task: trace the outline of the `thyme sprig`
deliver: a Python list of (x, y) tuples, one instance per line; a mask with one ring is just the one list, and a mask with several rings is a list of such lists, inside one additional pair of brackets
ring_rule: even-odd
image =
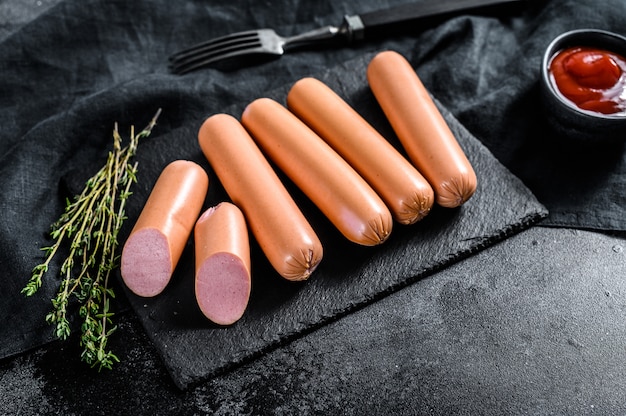
[(83, 349), (81, 359), (93, 367), (110, 369), (119, 359), (107, 346), (108, 339), (118, 326), (113, 325), (110, 299), (116, 296), (109, 284), (111, 273), (118, 265), (119, 257), (116, 253), (119, 243), (118, 234), (126, 217), (125, 209), (132, 184), (136, 182), (137, 162), (130, 162), (136, 153), (138, 144), (141, 139), (149, 136), (160, 114), (160, 108), (147, 126), (135, 136), (134, 126), (130, 126), (130, 142), (122, 148), (122, 140), (115, 122), (113, 133), (113, 150), (109, 152), (105, 165), (86, 182), (82, 192), (71, 200), (67, 199), (64, 212), (51, 226), (50, 236), (53, 241), (53, 245), (41, 248), (45, 253), (45, 260), (33, 268), (31, 277), (22, 291), (26, 296), (33, 296), (42, 285), (42, 280), (56, 254), (64, 244), (69, 244), (69, 253), (60, 266), (61, 281), (55, 297), (51, 300), (52, 310), (44, 317), (48, 323), (55, 325), (55, 336), (65, 341), (71, 334), (68, 306), (73, 297), (79, 305), (78, 314), (82, 320), (81, 327), (80, 345)]

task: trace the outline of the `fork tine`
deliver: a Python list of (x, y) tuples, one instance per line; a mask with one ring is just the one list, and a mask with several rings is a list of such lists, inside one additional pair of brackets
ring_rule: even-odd
[(211, 45), (207, 47), (198, 49), (181, 56), (173, 60), (170, 64), (171, 70), (175, 73), (182, 74), (219, 61), (224, 61), (242, 55), (254, 54), (264, 52), (257, 38), (245, 41), (233, 42), (216, 46)]
[(267, 59), (269, 59), (269, 57), (264, 49), (261, 46), (253, 48), (247, 48), (239, 49), (228, 52), (218, 54), (199, 56), (192, 60), (190, 60), (170, 66), (173, 73), (180, 75), (187, 73), (206, 66), (219, 63), (221, 69), (226, 69), (230, 59), (244, 57), (251, 61), (254, 57), (263, 56)]
[(208, 56), (224, 54), (233, 51), (257, 47), (261, 45), (259, 40), (255, 38), (249, 39), (237, 39), (217, 44), (212, 44), (201, 47), (198, 47), (185, 53), (172, 58), (171, 63), (175, 65), (182, 65)]
[(211, 66), (223, 70), (230, 70), (236, 68), (235, 61), (251, 63), (259, 63), (280, 57), (284, 52), (283, 46), (290, 38), (282, 38), (272, 29), (259, 29), (235, 33), (201, 43), (171, 55), (169, 59), (170, 72), (181, 74), (206, 66)]
[(182, 74), (204, 66), (250, 52), (252, 53), (259, 52), (255, 49), (261, 47), (261, 42), (257, 30), (238, 32), (200, 43), (170, 56), (170, 69), (175, 73)]
[(258, 38), (258, 31), (254, 30), (246, 31), (234, 33), (209, 40), (197, 44), (173, 54), (169, 57), (170, 61), (181, 59), (188, 55), (204, 50), (218, 47), (221, 45), (227, 45), (234, 42)]
[(223, 71), (239, 68), (243, 58), (249, 62), (261, 62), (279, 57), (276, 55), (268, 55), (264, 49), (260, 47), (256, 48), (250, 49), (243, 49), (219, 55), (207, 57), (204, 59), (198, 59), (193, 62), (189, 62), (184, 65), (180, 65), (172, 68), (172, 72), (179, 75), (182, 75), (200, 68), (207, 66), (214, 66)]

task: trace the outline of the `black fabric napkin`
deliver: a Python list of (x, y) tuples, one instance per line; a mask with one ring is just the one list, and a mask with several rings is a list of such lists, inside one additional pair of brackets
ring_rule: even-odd
[[(62, 211), (68, 185), (73, 189), (102, 165), (110, 145), (113, 122), (118, 122), (123, 135), (131, 124), (142, 128), (159, 107), (164, 110), (151, 137), (139, 145), (139, 182), (128, 210), (130, 227), (160, 170), (172, 159), (187, 157), (202, 161), (196, 142), (197, 129), (206, 116), (250, 101), (266, 91), (273, 91), (304, 76), (322, 73), (326, 70), (382, 49), (394, 49), (408, 57), (432, 95), (532, 191), (551, 213), (541, 224), (607, 230), (626, 230), (625, 153), (612, 151), (608, 160), (601, 149), (594, 155), (581, 156), (573, 150), (549, 146), (550, 131), (545, 128), (536, 91), (541, 53), (552, 38), (565, 30), (581, 27), (596, 27), (623, 33), (626, 21), (626, 5), (623, 1), (555, 0), (530, 4), (526, 13), (500, 16), (460, 16), (432, 26), (420, 26), (401, 35), (346, 48), (297, 52), (267, 64), (226, 73), (208, 69), (180, 77), (168, 73), (167, 55), (201, 40), (240, 30), (271, 27), (286, 35), (338, 22), (342, 16), (406, 2), (402, 0), (348, 2), (285, 0), (275, 3), (234, 0), (225, 3), (190, 0), (175, 5), (165, 0), (143, 1), (65, 0), (0, 42), (0, 249), (0, 317), (0, 358), (10, 356), (52, 340), (52, 329), (43, 321), (59, 282), (55, 275), (60, 263), (55, 261), (38, 296), (26, 300), (19, 292), (28, 280), (32, 267), (42, 261), (41, 247), (50, 244), (45, 232)], [(434, 212), (431, 222), (442, 221), (447, 214)], [(219, 195), (219, 187), (213, 185), (209, 199)]]

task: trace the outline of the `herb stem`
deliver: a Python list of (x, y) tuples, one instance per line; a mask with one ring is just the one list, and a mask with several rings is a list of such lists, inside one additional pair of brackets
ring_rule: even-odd
[(55, 335), (64, 340), (70, 335), (70, 325), (67, 306), (72, 298), (79, 303), (79, 315), (82, 320), (80, 343), (83, 348), (80, 358), (95, 368), (109, 368), (120, 359), (107, 348), (108, 337), (118, 328), (112, 325), (110, 306), (110, 299), (116, 297), (109, 283), (111, 273), (118, 265), (117, 248), (119, 244), (118, 235), (125, 218), (125, 208), (132, 184), (136, 182), (137, 163), (130, 163), (136, 152), (139, 140), (150, 135), (160, 114), (160, 108), (146, 127), (135, 136), (134, 126), (130, 127), (130, 141), (124, 148), (116, 122), (113, 131), (113, 150), (109, 152), (106, 163), (86, 182), (82, 192), (66, 202), (64, 213), (52, 224), (50, 236), (55, 241), (51, 246), (42, 248), (46, 253), (45, 260), (33, 268), (30, 280), (21, 291), (27, 296), (33, 296), (42, 285), (42, 279), (61, 246), (69, 244), (69, 254), (63, 261), (60, 269), (61, 281), (55, 297), (52, 301), (52, 310), (46, 316), (46, 322), (56, 325)]

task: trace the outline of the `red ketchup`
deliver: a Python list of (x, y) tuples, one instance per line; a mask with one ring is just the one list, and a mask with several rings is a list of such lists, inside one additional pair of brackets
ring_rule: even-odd
[(553, 83), (563, 95), (581, 109), (593, 112), (617, 115), (626, 115), (626, 60), (621, 56), (609, 51), (586, 47), (572, 47), (561, 51), (551, 60), (550, 67), (551, 79)]

